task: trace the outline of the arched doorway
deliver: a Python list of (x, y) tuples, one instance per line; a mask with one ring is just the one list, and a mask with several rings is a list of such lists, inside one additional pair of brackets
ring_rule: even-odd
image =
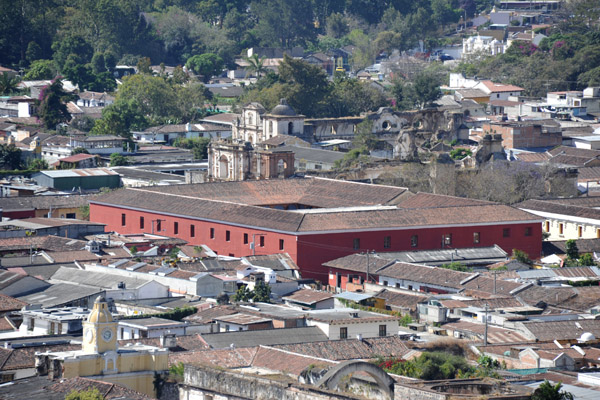
[(219, 178), (222, 179), (227, 179), (229, 175), (229, 162), (228, 158), (224, 155), (222, 155), (219, 159)]
[(315, 385), (319, 387), (325, 387), (329, 389), (335, 389), (343, 378), (356, 372), (361, 371), (366, 373), (376, 380), (378, 386), (387, 396), (390, 400), (394, 398), (394, 380), (382, 369), (376, 365), (367, 362), (351, 360), (338, 364), (330, 369)]

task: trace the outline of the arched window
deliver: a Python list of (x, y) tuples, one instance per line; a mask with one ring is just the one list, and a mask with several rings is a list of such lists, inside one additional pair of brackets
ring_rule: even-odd
[(273, 133), (273, 122), (271, 121), (269, 121), (268, 126), (268, 131), (269, 133)]
[(292, 135), (293, 131), (293, 124), (294, 123), (290, 122), (288, 124), (288, 135)]

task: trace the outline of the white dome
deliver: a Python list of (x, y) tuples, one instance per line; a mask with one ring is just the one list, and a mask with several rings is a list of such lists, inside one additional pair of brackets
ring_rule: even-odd
[(589, 332), (586, 332), (582, 334), (579, 340), (581, 342), (587, 342), (592, 341), (596, 339), (594, 335), (593, 334)]

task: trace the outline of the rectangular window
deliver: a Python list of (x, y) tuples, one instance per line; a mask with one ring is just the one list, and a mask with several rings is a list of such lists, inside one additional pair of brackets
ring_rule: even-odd
[(157, 222), (157, 232), (161, 232), (162, 230), (162, 220), (158, 219)]
[(548, 232), (550, 231), (550, 223), (551, 222), (547, 221), (545, 223), (545, 231)]
[(563, 235), (564, 231), (564, 227), (563, 223), (560, 223), (559, 226), (559, 235)]
[(387, 326), (385, 325), (379, 325), (379, 337), (383, 337), (387, 336)]
[(29, 319), (28, 331), (33, 331), (35, 327), (35, 320), (32, 318)]
[(411, 238), (411, 247), (417, 247), (418, 245), (418, 235), (412, 235)]
[(391, 236), (385, 236), (384, 239), (384, 248), (387, 249), (391, 248)]
[(230, 231), (228, 230), (226, 230), (226, 234), (225, 237), (226, 241), (230, 241)]
[(121, 225), (124, 226), (126, 225), (126, 214), (122, 213), (121, 216)]
[(503, 237), (510, 237), (510, 228), (503, 228)]
[(190, 225), (190, 237), (195, 237), (195, 225)]
[(532, 236), (532, 229), (531, 227), (527, 227), (526, 226), (524, 235), (528, 237), (528, 236)]
[(354, 238), (353, 241), (353, 249), (356, 250), (360, 249), (360, 238)]
[(339, 332), (340, 339), (347, 339), (348, 337), (348, 328), (346, 327), (340, 327), (340, 334)]
[(448, 246), (452, 245), (452, 234), (447, 234), (443, 235), (443, 245)]
[(265, 243), (265, 241), (264, 236), (260, 236), (259, 243), (260, 243), (260, 247), (264, 247)]
[(578, 226), (577, 230), (578, 234), (578, 236), (580, 239), (583, 235), (583, 230), (582, 226)]
[(473, 243), (475, 244), (479, 244), (480, 242), (480, 232), (474, 232), (473, 235)]
[(215, 230), (214, 228), (210, 228), (210, 239), (214, 239), (215, 237)]
[(284, 239), (280, 239), (279, 242), (279, 250), (284, 250)]
[(246, 233), (244, 233), (243, 238), (243, 244), (248, 244), (249, 239), (249, 235)]
[(178, 226), (178, 222), (174, 222), (174, 233), (176, 236), (179, 232)]
[(120, 336), (121, 334), (120, 339), (123, 340), (124, 340), (124, 329), (122, 326), (120, 329)]
[(66, 216), (67, 219), (77, 219), (77, 217), (76, 213), (67, 213)]
[(144, 218), (142, 215), (140, 218), (140, 229), (144, 229)]

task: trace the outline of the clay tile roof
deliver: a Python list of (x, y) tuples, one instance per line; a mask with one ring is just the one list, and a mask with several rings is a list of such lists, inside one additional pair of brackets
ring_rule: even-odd
[(387, 337), (367, 338), (360, 340), (356, 339), (334, 340), (323, 342), (318, 342), (274, 345), (272, 347), (283, 350), (315, 357), (325, 358), (330, 360), (339, 361), (353, 359), (371, 359), (380, 356), (401, 356), (409, 351), (404, 342), (396, 336), (385, 336)]
[(93, 158), (97, 157), (94, 155), (81, 153), (79, 154), (78, 154), (63, 158), (58, 161), (62, 162), (66, 162), (75, 163), (84, 160)]
[(600, 337), (600, 320), (578, 319), (580, 320), (552, 321), (530, 321), (522, 323), (525, 328), (532, 336), (540, 341), (567, 340), (574, 340), (580, 338), (583, 333), (588, 332), (592, 333), (596, 337)]
[(28, 305), (28, 303), (6, 295), (4, 294), (0, 294), (0, 313), (4, 313), (10, 311), (14, 311), (19, 310)]
[(47, 390), (64, 394), (65, 396), (74, 391), (86, 391), (93, 388), (97, 389), (105, 400), (116, 399), (141, 400), (150, 400), (151, 397), (128, 388), (112, 383), (80, 377), (74, 377), (76, 378), (62, 379), (47, 388)]
[(436, 194), (420, 192), (398, 204), (398, 208), (424, 208), (447, 207), (462, 207), (466, 206), (489, 205), (498, 204), (489, 201), (479, 200), (459, 197), (442, 195)]
[(551, 156), (547, 153), (518, 153), (514, 154), (515, 158), (523, 162), (530, 162), (534, 163), (547, 161), (550, 157)]
[(401, 292), (396, 292), (386, 289), (384, 289), (376, 294), (374, 297), (381, 298), (385, 300), (385, 304), (392, 309), (407, 309), (416, 310), (418, 303), (426, 300), (429, 297), (415, 294), (409, 294)]
[(528, 210), (552, 213), (553, 214), (566, 215), (584, 218), (595, 219), (600, 219), (600, 210), (593, 208), (585, 207), (569, 204), (562, 204), (562, 203), (550, 200), (527, 200), (517, 204), (515, 206), (521, 209)]
[(249, 367), (258, 350), (258, 347), (242, 348), (215, 350), (204, 350), (172, 354), (169, 357), (169, 364), (173, 365), (181, 362), (185, 364), (210, 365), (222, 368), (236, 368)]
[(10, 353), (0, 369), (4, 371), (17, 369), (34, 368), (35, 366), (35, 356), (36, 352), (42, 352), (51, 351), (55, 352), (77, 350), (81, 349), (81, 344), (60, 344), (58, 345), (45, 345), (24, 347), (9, 349)]
[(217, 318), (228, 315), (232, 315), (237, 313), (237, 310), (233, 306), (227, 305), (222, 305), (202, 310), (195, 313), (184, 318), (184, 320), (192, 322), (206, 324), (212, 322)]
[(463, 288), (460, 282), (472, 276), (472, 273), (462, 272), (446, 269), (421, 265), (398, 262), (392, 264), (377, 271), (380, 276), (390, 277), (397, 279), (406, 279), (427, 284), (432, 284), (457, 289)]
[(334, 363), (322, 360), (322, 355), (318, 359), (311, 357), (298, 354), (291, 354), (276, 348), (265, 347), (261, 346), (256, 353), (255, 357), (253, 358), (251, 366), (291, 374), (298, 377), (302, 371), (310, 367), (316, 367), (325, 368), (334, 365)]
[(480, 82), (483, 84), (493, 93), (523, 91), (524, 89), (520, 87), (514, 85), (510, 85), (495, 83), (489, 80), (485, 80)]
[(295, 292), (290, 295), (283, 297), (284, 300), (310, 305), (317, 303), (321, 301), (329, 299), (333, 297), (332, 293), (325, 292), (308, 289), (302, 289)]

